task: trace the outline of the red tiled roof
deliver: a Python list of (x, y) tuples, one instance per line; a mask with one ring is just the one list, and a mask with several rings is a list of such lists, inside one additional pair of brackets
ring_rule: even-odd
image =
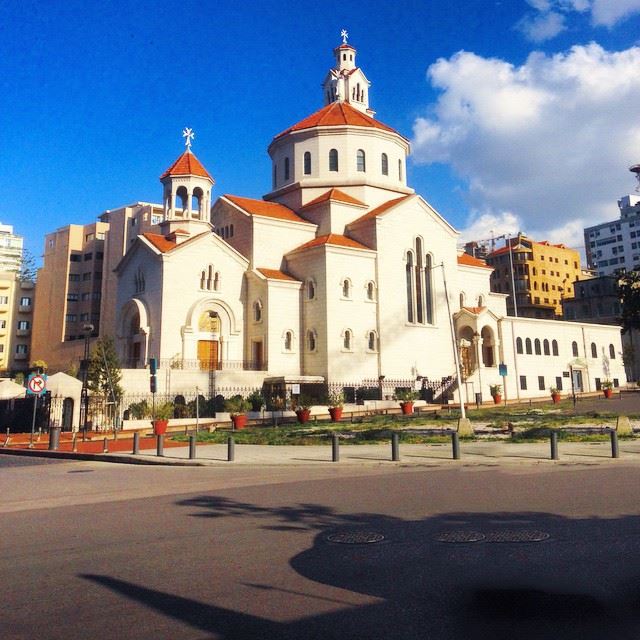
[(222, 196), (239, 207), (249, 214), (285, 220), (295, 222), (309, 223), (299, 216), (292, 210), (280, 204), (226, 194)]
[(392, 208), (397, 204), (409, 197), (411, 197), (407, 195), (386, 202), (374, 209), (368, 212), (359, 218), (349, 224), (351, 225), (364, 220), (374, 218)]
[(193, 153), (189, 151), (185, 151), (160, 177), (161, 180), (170, 175), (195, 175), (208, 178), (214, 183), (213, 179)]
[(466, 253), (462, 253), (464, 254), (459, 255), (457, 259), (458, 264), (466, 266), (477, 267), (484, 268), (493, 269), (491, 266), (487, 265), (485, 261), (474, 257)]
[(300, 246), (292, 251), (296, 252), (304, 250), (314, 247), (325, 245), (346, 247), (351, 248), (368, 250), (369, 248), (362, 244), (345, 236), (336, 234), (329, 234), (327, 235), (320, 236)]
[(353, 107), (349, 103), (343, 102), (333, 102), (275, 136), (274, 140), (292, 132), (319, 126), (339, 126), (348, 125), (375, 128), (395, 133), (397, 133), (394, 129), (378, 121)]
[(302, 207), (302, 210), (320, 203), (331, 200), (362, 206), (367, 206), (362, 202), (338, 189), (334, 188), (309, 202)]
[(282, 280), (289, 281), (293, 281), (297, 282), (298, 280), (287, 274), (279, 270), (264, 268), (258, 268), (257, 271), (258, 271), (267, 278), (272, 279)]
[(466, 307), (466, 306), (462, 308), (472, 313), (477, 315), (484, 311), (487, 308), (483, 306), (477, 307)]
[(168, 239), (164, 236), (159, 234), (150, 233), (146, 233), (142, 234), (144, 238), (148, 240), (152, 245), (162, 253), (167, 252), (178, 246), (175, 242)]

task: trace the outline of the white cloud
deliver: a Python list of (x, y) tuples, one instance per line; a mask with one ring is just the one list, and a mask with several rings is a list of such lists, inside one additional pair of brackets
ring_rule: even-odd
[(440, 59), (428, 69), (428, 78), (440, 92), (437, 102), (430, 107), (429, 116), (415, 120), (413, 146), (414, 160), (419, 163), (446, 162), (467, 182), (471, 207), (476, 211), (466, 225), (471, 228), (499, 231), (499, 223), (512, 222), (513, 215), (523, 230), (574, 246), (582, 243), (581, 227), (614, 218), (617, 214), (616, 198), (634, 189), (633, 176), (626, 171), (629, 165), (640, 161), (640, 122), (637, 116), (637, 106), (640, 102), (640, 46), (619, 52), (607, 52), (595, 43), (587, 46), (576, 46), (566, 53), (549, 56), (534, 51), (521, 67), (502, 60), (485, 58), (469, 52), (461, 52), (448, 59)]
[(532, 15), (527, 15), (518, 23), (517, 27), (530, 41), (537, 42), (542, 42), (553, 38), (567, 28), (565, 24), (565, 16), (555, 11), (545, 11)]
[(553, 38), (560, 33), (566, 30), (566, 16), (573, 12), (583, 13), (590, 12), (592, 26), (604, 26), (611, 28), (619, 22), (628, 18), (636, 13), (640, 13), (640, 0), (525, 0), (534, 11), (526, 14), (515, 26), (532, 42), (542, 42)]
[(594, 25), (601, 25), (611, 27), (615, 25), (616, 23), (629, 17), (635, 13), (640, 13), (640, 0), (593, 0), (592, 9), (592, 21)]
[(522, 229), (521, 220), (511, 212), (504, 211), (500, 212), (495, 212), (487, 210), (483, 212), (475, 211), (469, 217), (464, 228), (460, 230), (460, 241), (463, 242), (474, 240), (487, 240), (491, 238), (496, 238), (504, 234), (513, 235)]

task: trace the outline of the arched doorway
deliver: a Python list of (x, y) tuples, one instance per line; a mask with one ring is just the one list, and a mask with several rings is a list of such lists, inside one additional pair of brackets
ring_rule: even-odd
[(464, 326), (459, 332), (459, 347), (461, 374), (464, 380), (469, 379), (477, 367), (476, 357), (474, 345), (474, 332), (472, 328), (468, 326)]
[(488, 367), (494, 367), (496, 363), (495, 352), (495, 342), (493, 330), (488, 326), (484, 326), (481, 331), (482, 345), (482, 358), (483, 366)]
[(220, 339), (221, 323), (220, 318), (217, 312), (210, 310), (206, 310), (200, 314), (198, 321), (198, 331), (197, 354), (200, 369), (206, 370), (220, 369)]

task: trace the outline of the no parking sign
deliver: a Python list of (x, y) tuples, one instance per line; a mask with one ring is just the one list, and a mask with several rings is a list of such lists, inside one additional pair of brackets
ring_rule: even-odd
[(28, 378), (27, 385), (27, 394), (31, 395), (35, 395), (39, 396), (46, 392), (46, 382), (47, 376), (43, 374), (30, 374)]

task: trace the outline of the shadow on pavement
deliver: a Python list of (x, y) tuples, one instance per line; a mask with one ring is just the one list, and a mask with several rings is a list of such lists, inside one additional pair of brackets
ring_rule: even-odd
[[(321, 505), (307, 504), (266, 507), (215, 496), (198, 496), (177, 503), (199, 509), (190, 515), (207, 518), (265, 518), (260, 528), (285, 531), (318, 531), (312, 547), (292, 557), (289, 564), (299, 575), (330, 588), (325, 596), (314, 595), (297, 620), (276, 623), (267, 617), (279, 613), (263, 607), (263, 618), (102, 575), (84, 574), (80, 576), (143, 605), (221, 638), (418, 638), (422, 639), (461, 638), (476, 640), (551, 639), (640, 638), (640, 516), (603, 519), (595, 517), (573, 519), (546, 513), (448, 513), (415, 520), (363, 513), (341, 513)], [(378, 599), (370, 604), (355, 606), (340, 602), (335, 587)], [(336, 603), (336, 611), (313, 614), (312, 598)], [(335, 539), (366, 539), (377, 533), (382, 541), (365, 544), (337, 544)], [(272, 585), (244, 581), (244, 585), (263, 592), (288, 590)]]

